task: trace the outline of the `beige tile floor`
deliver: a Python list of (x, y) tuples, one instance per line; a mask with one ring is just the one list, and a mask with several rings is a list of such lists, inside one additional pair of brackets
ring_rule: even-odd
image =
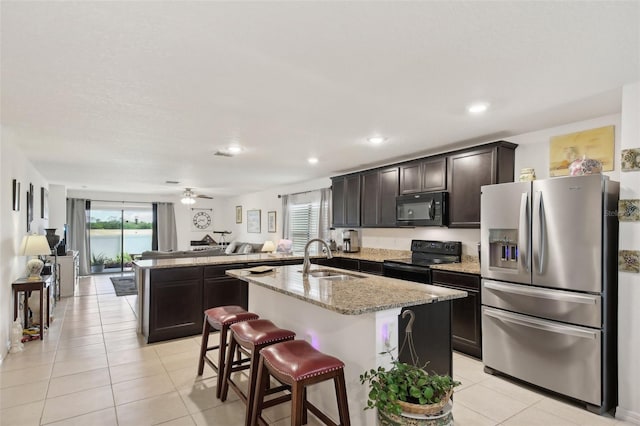
[[(0, 365), (0, 425), (154, 425), (242, 425), (244, 421), (244, 406), (231, 391), (228, 402), (222, 403), (215, 398), (215, 373), (207, 366), (203, 377), (196, 376), (199, 336), (156, 344), (146, 345), (135, 330), (136, 296), (116, 297), (108, 276), (81, 277), (79, 296), (60, 300), (54, 311), (55, 318), (44, 340), (25, 343), (25, 352), (9, 355)], [(485, 374), (479, 361), (456, 353), (454, 357), (455, 378), (463, 383), (455, 393), (454, 415), (455, 425), (621, 425), (625, 423), (606, 416), (599, 416), (497, 377)], [(288, 425), (288, 406), (279, 406), (266, 411), (267, 420), (278, 426)], [(319, 424), (310, 416), (310, 425)]]

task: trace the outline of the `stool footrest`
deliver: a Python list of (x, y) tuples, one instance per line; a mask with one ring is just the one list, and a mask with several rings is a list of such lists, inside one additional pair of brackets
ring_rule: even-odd
[(340, 426), (334, 422), (327, 416), (315, 406), (311, 403), (307, 401), (303, 403), (305, 404), (305, 408), (307, 409), (313, 414), (321, 420), (327, 425), (334, 426)]

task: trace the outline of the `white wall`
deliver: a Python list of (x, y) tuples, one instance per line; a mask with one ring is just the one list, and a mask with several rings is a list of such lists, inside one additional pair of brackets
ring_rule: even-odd
[[(17, 255), (23, 236), (27, 234), (26, 225), (26, 192), (31, 182), (34, 188), (34, 220), (30, 231), (44, 234), (44, 228), (48, 228), (48, 221), (40, 219), (40, 187), (48, 187), (47, 183), (23, 154), (7, 128), (1, 127), (0, 133), (0, 256), (0, 359), (4, 359), (8, 349), (11, 324), (13, 320), (13, 300), (11, 283), (17, 279), (24, 276), (26, 259)], [(21, 198), (19, 211), (12, 211), (12, 188), (11, 184), (13, 179), (17, 179), (21, 183), (20, 194)]]
[[(640, 363), (640, 333), (638, 329), (640, 322), (640, 274), (620, 272), (619, 277), (618, 349), (619, 371), (619, 404), (616, 417), (640, 424)], [(623, 88), (621, 147), (625, 149), (635, 148), (640, 150), (640, 81)], [(640, 222), (620, 222), (619, 249), (640, 250)], [(640, 199), (640, 171), (620, 173), (621, 199)]]
[[(223, 215), (226, 220), (223, 225), (225, 229), (231, 231), (230, 240), (234, 240), (253, 243), (262, 243), (265, 241), (270, 240), (276, 243), (283, 237), (282, 220), (282, 202), (278, 195), (295, 193), (331, 187), (331, 180), (327, 177), (290, 185), (280, 186), (264, 191), (242, 195), (225, 199), (224, 214)], [(256, 209), (261, 210), (261, 233), (247, 233), (247, 211)], [(267, 232), (267, 213), (270, 211), (276, 211), (276, 233), (271, 233)], [(236, 206), (242, 206), (242, 223), (238, 224), (235, 223), (235, 210)]]
[(521, 169), (531, 167), (535, 169), (537, 179), (544, 179), (549, 177), (549, 143), (552, 136), (562, 135), (590, 129), (613, 125), (615, 126), (615, 137), (614, 170), (606, 173), (612, 180), (619, 181), (620, 177), (620, 149), (621, 127), (621, 118), (620, 114), (615, 114), (577, 122), (507, 138), (511, 142), (519, 144), (516, 150), (515, 167), (516, 179)]

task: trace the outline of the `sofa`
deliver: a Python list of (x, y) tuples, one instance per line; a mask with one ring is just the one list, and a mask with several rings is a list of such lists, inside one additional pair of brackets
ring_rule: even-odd
[(214, 247), (195, 250), (179, 251), (146, 251), (141, 254), (140, 260), (157, 259), (187, 258), (200, 257), (221, 256), (232, 255), (256, 253), (260, 253), (263, 245), (262, 243), (249, 243), (232, 241), (227, 247)]

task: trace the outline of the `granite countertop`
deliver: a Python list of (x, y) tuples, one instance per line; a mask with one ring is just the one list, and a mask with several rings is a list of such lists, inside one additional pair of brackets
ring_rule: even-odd
[(253, 273), (247, 269), (239, 269), (226, 271), (227, 275), (288, 295), (338, 313), (348, 315), (356, 315), (396, 308), (432, 303), (466, 297), (468, 293), (441, 287), (423, 284), (418, 284), (406, 281), (362, 273), (314, 265), (310, 271), (321, 269), (341, 272), (347, 275), (354, 275), (358, 278), (343, 281), (311, 277), (303, 278), (301, 272), (301, 265), (286, 266), (274, 267), (272, 271), (263, 273)]
[(477, 257), (468, 256), (468, 257), (463, 256), (462, 262), (460, 263), (439, 264), (430, 266), (432, 269), (436, 269), (448, 271), (453, 272), (457, 272), (480, 275), (481, 273), (480, 268), (480, 264)]
[[(142, 269), (152, 269), (182, 267), (194, 266), (215, 265), (241, 263), (250, 263), (271, 261), (294, 260), (298, 260), (302, 261), (304, 257), (302, 253), (287, 254), (269, 253), (253, 253), (255, 254), (232, 255), (213, 256), (207, 257), (156, 259), (138, 260), (133, 263)], [(322, 257), (324, 256), (315, 254), (310, 256), (312, 258)]]

